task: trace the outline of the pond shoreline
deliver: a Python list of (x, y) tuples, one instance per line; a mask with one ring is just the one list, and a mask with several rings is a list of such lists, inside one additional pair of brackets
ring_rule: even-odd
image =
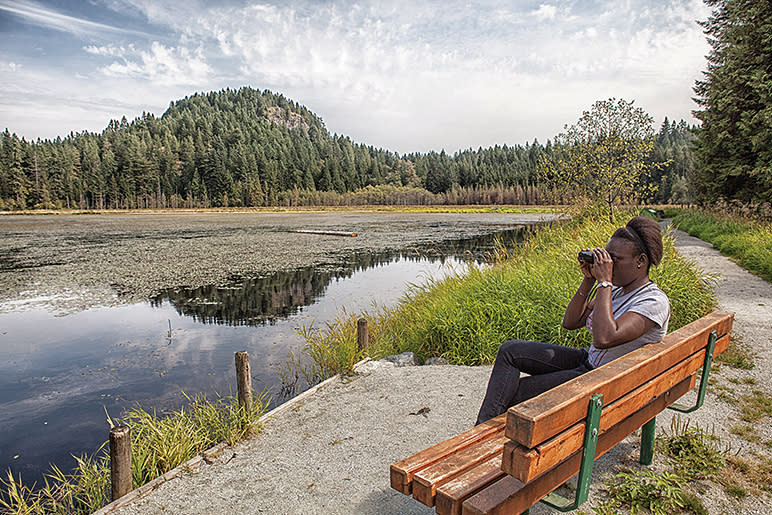
[[(50, 461), (69, 471), (72, 454), (90, 453), (105, 439), (104, 412), (115, 416), (137, 403), (148, 409), (176, 409), (185, 402), (180, 392), (227, 392), (232, 382), (233, 351), (248, 350), (253, 358), (252, 379), (257, 390), (269, 390), (276, 403), (287, 395), (279, 372), (292, 353), (298, 356), (302, 343), (295, 330), (312, 323), (322, 327), (340, 309), (358, 312), (393, 301), (403, 293), (405, 282), (419, 281), (423, 275), (407, 275), (414, 267), (429, 275), (450, 270), (457, 259), (436, 260), (436, 256), (473, 256), (471, 249), (491, 249), (491, 233), (515, 240), (519, 228), (539, 220), (535, 215), (501, 214), (297, 214), (174, 213), (166, 215), (31, 217), (0, 217), (0, 268), (0, 347), (4, 349), (0, 402), (6, 414), (1, 424), (0, 463), (38, 482)], [(360, 235), (355, 238), (293, 233), (296, 227), (353, 227)], [(401, 249), (389, 255), (384, 249)]]
[[(338, 513), (431, 515), (435, 511), (389, 488), (389, 464), (472, 426), (491, 367), (422, 366), (418, 367), (386, 367), (334, 382), (267, 423), (264, 433), (227, 450), (215, 462), (161, 484), (153, 493), (127, 506), (105, 512), (126, 514), (169, 513)], [(744, 271), (703, 242), (678, 231), (677, 248), (685, 256), (699, 262), (707, 272), (723, 274), (717, 292), (721, 308), (736, 313), (734, 329), (754, 351), (756, 365), (751, 371), (717, 366), (710, 378), (742, 395), (754, 386), (769, 391), (772, 362), (772, 338), (764, 306), (772, 305), (772, 285)], [(745, 440), (730, 430), (742, 416), (738, 408), (722, 400), (716, 392), (709, 389), (703, 408), (688, 416), (689, 423), (714, 432), (738, 454), (765, 453), (763, 444)], [(701, 481), (696, 485), (708, 514), (737, 513), (752, 515), (771, 512), (772, 498), (768, 493), (750, 494), (740, 500), (732, 497), (715, 482)], [(588, 513), (604, 499), (603, 476), (616, 473), (623, 467), (638, 468), (640, 436), (631, 436), (597, 461), (594, 468), (590, 499), (581, 509)], [(672, 420), (687, 420), (668, 410), (658, 417), (658, 432), (672, 430)], [(772, 439), (772, 427), (764, 420), (756, 427), (762, 442)], [(658, 451), (652, 470), (659, 474), (667, 470), (666, 458)], [(555, 511), (539, 503), (530, 512), (544, 515)], [(424, 416), (414, 416), (420, 408), (430, 408)]]

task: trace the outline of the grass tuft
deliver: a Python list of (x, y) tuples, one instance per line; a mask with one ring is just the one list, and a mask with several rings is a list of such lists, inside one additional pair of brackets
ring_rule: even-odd
[(683, 488), (685, 481), (678, 474), (671, 472), (658, 473), (651, 470), (629, 470), (618, 473), (604, 482), (604, 486), (610, 498), (597, 513), (616, 513), (619, 508), (625, 507), (633, 514), (648, 511), (656, 515), (670, 515), (671, 513), (683, 511), (688, 502), (694, 505), (694, 498), (686, 493)]
[(756, 432), (754, 427), (750, 425), (744, 424), (737, 424), (731, 427), (730, 432), (748, 441), (753, 443), (757, 443), (761, 441), (760, 436)]
[(739, 335), (731, 333), (728, 349), (723, 353), (716, 357), (716, 361), (738, 369), (751, 370), (755, 365), (754, 356), (750, 349), (743, 342)]
[(712, 432), (708, 432), (698, 426), (689, 426), (688, 422), (681, 421), (680, 417), (675, 417), (671, 425), (671, 433), (658, 436), (657, 441), (658, 446), (668, 458), (671, 465), (681, 478), (687, 481), (711, 478), (725, 466), (728, 448), (722, 448), (720, 439)]
[(760, 390), (753, 390), (750, 395), (743, 395), (741, 407), (742, 412), (741, 419), (746, 422), (750, 423), (759, 421), (763, 418), (772, 416), (772, 397), (765, 392)]
[(756, 495), (763, 491), (768, 493), (772, 492), (772, 457), (752, 454), (749, 459), (738, 456), (731, 456), (727, 458), (727, 467), (723, 470), (719, 480), (729, 494), (737, 498), (741, 498), (751, 494)]

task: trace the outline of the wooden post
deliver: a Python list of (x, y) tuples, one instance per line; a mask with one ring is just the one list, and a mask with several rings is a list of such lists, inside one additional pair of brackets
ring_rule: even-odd
[(111, 471), (111, 486), (112, 500), (118, 499), (132, 490), (131, 438), (130, 433), (130, 428), (127, 426), (117, 426), (111, 428), (109, 436)]
[(369, 335), (368, 322), (366, 318), (359, 318), (357, 322), (357, 336), (358, 348), (360, 351), (366, 349), (369, 345)]
[(248, 352), (244, 351), (235, 352), (235, 361), (238, 392), (238, 400), (240, 405), (244, 407), (246, 412), (250, 413), (252, 408), (251, 379), (250, 365)]

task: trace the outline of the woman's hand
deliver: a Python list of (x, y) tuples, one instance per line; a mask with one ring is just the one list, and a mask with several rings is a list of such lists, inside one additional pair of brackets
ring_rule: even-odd
[(594, 262), (591, 269), (592, 276), (599, 282), (612, 281), (613, 267), (613, 260), (610, 254), (604, 248), (598, 248), (594, 249), (593, 248)]
[[(592, 264), (581, 260), (577, 256), (577, 260), (579, 263), (580, 269), (585, 279), (589, 279), (594, 281), (594, 277), (592, 274)], [(581, 249), (584, 251), (589, 249)]]

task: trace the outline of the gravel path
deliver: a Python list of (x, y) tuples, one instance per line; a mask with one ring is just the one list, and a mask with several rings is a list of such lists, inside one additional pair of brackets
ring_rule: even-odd
[[(491, 367), (426, 366), (397, 368), (384, 366), (351, 378), (336, 380), (267, 421), (263, 435), (225, 451), (215, 463), (166, 482), (148, 496), (119, 511), (123, 514), (173, 513), (380, 514), (411, 514), (430, 513), (434, 511), (389, 488), (389, 464), (471, 426), (480, 403)], [(724, 364), (712, 377), (738, 395), (756, 388), (770, 393), (772, 358), (772, 331), (769, 325), (772, 285), (740, 269), (706, 243), (678, 232), (679, 250), (708, 271), (722, 274), (717, 290), (722, 309), (736, 312), (735, 331), (756, 354), (754, 370), (733, 370)], [(769, 448), (742, 440), (728, 431), (739, 419), (739, 411), (710, 392), (702, 409), (688, 416), (691, 423), (706, 428), (714, 427), (717, 434), (743, 457), (755, 452), (769, 454)], [(710, 514), (732, 513), (765, 514), (772, 512), (772, 496), (748, 496), (740, 502), (728, 497), (720, 487), (706, 483), (701, 497)], [(588, 514), (602, 496), (599, 487), (603, 475), (616, 472), (619, 467), (637, 465), (639, 439), (632, 436), (597, 461), (590, 502), (580, 508)], [(755, 427), (762, 441), (772, 440), (772, 425), (767, 417)], [(673, 416), (669, 411), (658, 417), (658, 430), (667, 429)], [(552, 513), (551, 509), (538, 504), (531, 513)], [(656, 454), (654, 469), (662, 470), (662, 456)], [(756, 380), (753, 386), (742, 383), (742, 377)], [(414, 414), (423, 408), (431, 409), (424, 415)]]

